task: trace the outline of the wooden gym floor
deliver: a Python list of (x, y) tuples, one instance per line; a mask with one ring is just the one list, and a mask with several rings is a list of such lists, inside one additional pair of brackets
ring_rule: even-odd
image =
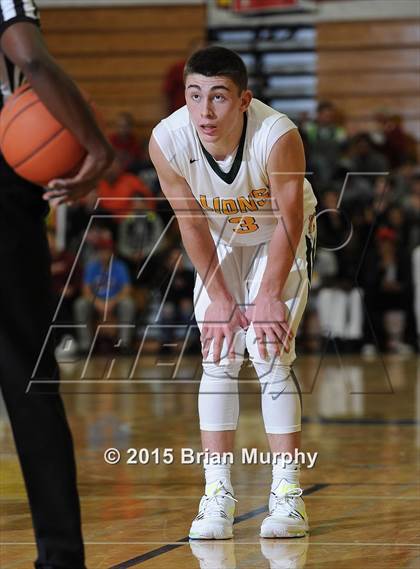
[[(311, 526), (309, 538), (290, 540), (260, 540), (257, 533), (265, 512), (270, 477), (269, 466), (234, 464), (233, 480), (238, 502), (234, 540), (223, 542), (197, 542), (190, 545), (186, 536), (203, 490), (201, 465), (181, 464), (181, 448), (200, 449), (196, 405), (197, 379), (200, 375), (200, 361), (190, 356), (177, 369), (170, 359), (148, 356), (133, 369), (133, 358), (96, 358), (87, 366), (77, 363), (64, 363), (62, 389), (76, 445), (88, 569), (141, 567), (153, 569), (257, 569), (261, 568), (386, 569), (412, 569), (420, 567), (420, 496), (419, 492), (420, 408), (420, 361), (414, 356), (405, 359), (395, 356), (365, 361), (357, 357), (307, 356), (298, 359), (295, 372), (302, 386), (304, 411), (303, 448), (307, 451), (320, 453), (313, 469), (303, 469), (302, 479)], [(0, 524), (2, 569), (29, 569), (35, 556), (34, 542), (24, 490), (5, 413), (2, 407), (0, 418), (1, 463)], [(244, 369), (241, 384), (241, 415), (236, 449), (259, 447), (262, 451), (267, 449), (259, 408), (258, 387), (249, 369)], [(174, 448), (173, 464), (127, 464), (128, 448)], [(106, 464), (103, 457), (105, 449), (118, 448), (123, 455), (118, 465)]]

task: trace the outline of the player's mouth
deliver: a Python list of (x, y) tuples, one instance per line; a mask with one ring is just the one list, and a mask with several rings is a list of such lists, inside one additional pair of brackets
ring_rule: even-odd
[(218, 128), (214, 125), (208, 124), (203, 124), (199, 126), (201, 127), (200, 128), (203, 133), (207, 135), (214, 135), (217, 129)]

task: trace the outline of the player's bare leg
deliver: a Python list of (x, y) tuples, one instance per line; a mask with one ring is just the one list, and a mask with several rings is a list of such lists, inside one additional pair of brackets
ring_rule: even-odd
[(208, 431), (202, 430), (201, 433), (202, 446), (203, 450), (207, 450), (211, 453), (220, 453), (233, 452), (234, 445), (235, 431), (231, 430), (225, 431)]
[(267, 434), (267, 438), (269, 443), (270, 449), (272, 453), (291, 453), (294, 457), (295, 451), (299, 450), (301, 439), (301, 431), (296, 431), (298, 432), (283, 434)]

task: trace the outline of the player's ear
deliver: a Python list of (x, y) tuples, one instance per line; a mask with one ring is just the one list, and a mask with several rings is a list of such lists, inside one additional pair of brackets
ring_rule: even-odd
[(248, 90), (244, 90), (241, 94), (241, 111), (245, 112), (248, 108), (252, 100), (253, 96), (252, 91)]

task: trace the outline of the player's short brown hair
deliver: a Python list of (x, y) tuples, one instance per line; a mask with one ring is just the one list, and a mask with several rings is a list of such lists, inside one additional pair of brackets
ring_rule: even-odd
[(240, 93), (248, 88), (248, 75), (246, 67), (240, 56), (235, 52), (226, 48), (218, 46), (212, 46), (200, 50), (191, 55), (184, 68), (184, 83), (190, 74), (199, 74), (208, 77), (221, 76), (225, 76), (231, 79), (237, 86)]

